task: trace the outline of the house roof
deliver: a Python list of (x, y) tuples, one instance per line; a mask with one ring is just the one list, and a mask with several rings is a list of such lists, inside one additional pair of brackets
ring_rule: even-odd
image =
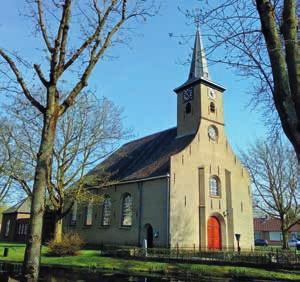
[(28, 197), (27, 197), (13, 206), (12, 206), (3, 212), (3, 214), (18, 213), (30, 213), (31, 203), (31, 199)]
[(170, 172), (170, 157), (185, 148), (193, 139), (194, 135), (190, 135), (177, 138), (177, 128), (172, 128), (167, 130), (160, 132), (135, 140), (124, 145), (104, 161), (88, 173), (88, 175), (95, 175), (99, 176), (104, 174), (109, 175), (109, 181), (129, 181), (166, 175)]
[[(271, 218), (254, 218), (254, 231), (263, 231), (276, 232), (280, 232), (281, 230), (281, 224), (279, 219)], [(300, 232), (300, 224), (295, 224), (290, 230), (290, 232)]]

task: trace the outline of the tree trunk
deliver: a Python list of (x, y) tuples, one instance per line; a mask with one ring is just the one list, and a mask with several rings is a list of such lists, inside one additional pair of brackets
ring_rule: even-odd
[[(265, 40), (271, 64), (274, 83), (273, 97), (275, 106), (279, 116), (283, 130), (285, 134), (292, 144), (295, 150), (299, 165), (300, 163), (300, 119), (299, 105), (300, 101), (298, 92), (299, 78), (298, 74), (299, 72), (298, 51), (293, 50), (299, 48), (296, 42), (297, 38), (296, 36), (297, 30), (296, 1), (289, 1), (291, 2), (289, 7), (285, 8), (286, 13), (283, 14), (284, 27), (289, 30), (288, 34), (284, 33), (286, 43), (289, 47), (285, 46), (285, 50), (293, 51), (290, 56), (284, 57), (284, 49), (275, 17), (274, 9), (270, 0), (256, 0), (256, 4), (262, 26), (262, 30)], [(295, 65), (290, 62), (295, 60)], [(291, 55), (295, 53), (295, 57)], [(292, 50), (290, 45), (292, 45)]]
[(51, 163), (56, 130), (57, 118), (52, 106), (52, 110), (48, 108), (48, 110), (44, 115), (44, 122), (40, 145), (39, 151), (37, 157), (37, 163), (33, 187), (31, 207), (31, 213), (29, 229), (23, 265), (23, 281), (34, 282), (38, 281), (40, 261), (41, 249), (42, 233), (43, 219), (45, 208), (45, 196), (47, 181), (47, 175), (48, 171), (47, 169)]
[(62, 227), (63, 219), (60, 217), (56, 217), (55, 220), (54, 237), (53, 239), (57, 242), (61, 242), (62, 240), (62, 231), (63, 233)]
[(288, 243), (288, 231), (284, 230), (282, 230), (282, 247), (283, 249), (287, 249), (289, 248)]

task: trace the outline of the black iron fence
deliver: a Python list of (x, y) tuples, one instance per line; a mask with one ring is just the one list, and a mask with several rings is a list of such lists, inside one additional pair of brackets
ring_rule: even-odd
[(240, 252), (231, 249), (221, 250), (216, 250), (212, 251), (207, 249), (187, 248), (176, 247), (172, 248), (147, 248), (127, 247), (103, 246), (101, 250), (103, 255), (129, 258), (148, 259), (162, 261), (169, 261), (184, 262), (199, 263), (222, 264), (248, 265), (265, 266), (300, 267), (300, 252), (295, 249), (293, 250), (283, 250), (279, 248), (274, 248), (243, 250)]

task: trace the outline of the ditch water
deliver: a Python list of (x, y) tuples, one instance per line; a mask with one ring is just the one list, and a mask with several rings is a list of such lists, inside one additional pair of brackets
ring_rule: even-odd
[[(183, 278), (160, 276), (136, 276), (127, 274), (109, 273), (103, 273), (92, 271), (85, 270), (63, 269), (59, 269), (42, 267), (39, 281), (44, 282), (100, 282), (145, 282), (179, 282), (196, 281), (219, 282), (224, 282), (241, 281), (227, 278), (200, 277), (181, 277)], [(0, 282), (19, 282), (20, 280), (21, 264), (0, 264)], [(258, 281), (263, 282), (263, 279)]]

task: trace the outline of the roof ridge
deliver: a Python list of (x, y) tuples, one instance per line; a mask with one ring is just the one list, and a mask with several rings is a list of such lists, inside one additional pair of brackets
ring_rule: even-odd
[(122, 147), (130, 144), (131, 143), (138, 141), (141, 141), (147, 138), (152, 137), (159, 134), (169, 131), (176, 129), (178, 128), (175, 125), (174, 127), (163, 130), (147, 135), (140, 138), (135, 139), (128, 142), (122, 145)]

